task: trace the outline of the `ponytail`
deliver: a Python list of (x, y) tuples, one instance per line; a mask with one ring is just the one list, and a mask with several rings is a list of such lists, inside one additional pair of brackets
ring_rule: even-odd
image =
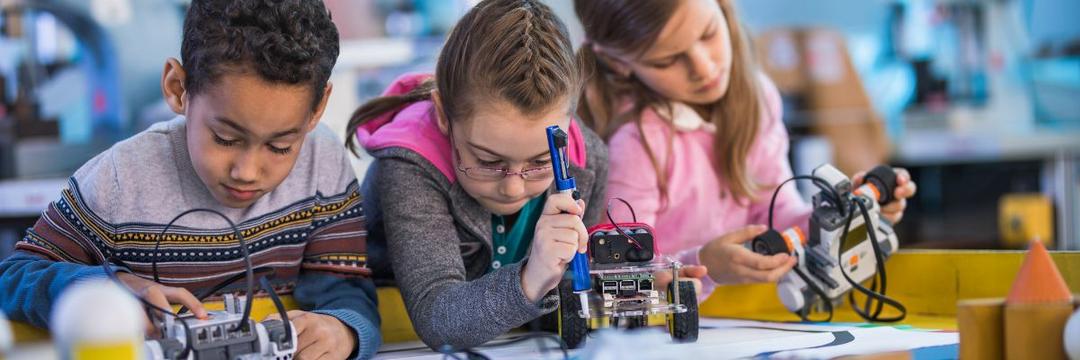
[(398, 110), (403, 107), (410, 104), (422, 101), (430, 100), (432, 90), (435, 89), (435, 81), (429, 78), (407, 93), (402, 95), (396, 95), (384, 96), (368, 101), (360, 107), (351, 115), (346, 128), (346, 147), (355, 154), (357, 154), (356, 143), (356, 135), (360, 126), (381, 115)]

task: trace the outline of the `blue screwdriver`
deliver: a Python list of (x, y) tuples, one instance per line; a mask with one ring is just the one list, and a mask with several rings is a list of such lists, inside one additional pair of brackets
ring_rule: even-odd
[[(580, 200), (580, 194), (577, 190), (575, 179), (568, 175), (567, 147), (569, 142), (567, 133), (558, 126), (550, 126), (546, 130), (554, 175), (556, 188), (561, 193), (568, 193), (576, 200)], [(574, 292), (580, 296), (582, 313), (587, 319), (590, 315), (588, 304), (588, 293), (592, 288), (587, 255), (583, 253), (577, 252), (571, 262), (572, 279)]]

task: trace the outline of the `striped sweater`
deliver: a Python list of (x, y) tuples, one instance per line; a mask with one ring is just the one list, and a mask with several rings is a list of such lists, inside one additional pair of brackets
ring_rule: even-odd
[[(233, 230), (217, 215), (199, 211), (180, 218), (161, 238), (159, 250), (154, 249), (157, 239), (170, 221), (186, 210), (203, 207), (221, 212), (237, 225), (256, 268), (273, 268), (272, 284), (278, 294), (291, 294), (302, 309), (337, 317), (358, 334), (357, 357), (370, 357), (380, 343), (374, 287), (366, 263), (366, 233), (358, 183), (349, 164), (346, 152), (330, 131), (321, 126), (307, 136), (291, 174), (278, 186), (245, 209), (228, 208), (216, 202), (196, 175), (186, 148), (184, 117), (160, 124), (117, 144), (88, 162), (74, 174), (58, 200), (53, 201), (19, 244), (14, 255), (0, 263), (0, 309), (11, 318), (46, 328), (50, 305), (66, 286), (88, 277), (104, 276), (100, 259), (109, 259), (116, 269), (152, 279), (155, 258), (161, 284), (186, 288), (197, 294), (245, 270), (244, 258)], [(217, 294), (242, 291), (244, 281), (239, 281)]]

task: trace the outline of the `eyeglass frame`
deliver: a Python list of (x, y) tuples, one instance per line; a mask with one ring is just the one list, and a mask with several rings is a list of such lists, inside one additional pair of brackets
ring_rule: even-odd
[[(455, 144), (452, 127), (448, 127), (448, 136), (454, 159), (457, 164), (456, 169), (472, 179), (479, 181), (501, 181), (510, 176), (519, 176), (525, 181), (542, 181), (546, 178), (534, 178), (532, 174), (541, 174), (547, 171), (552, 171), (550, 176), (554, 177), (553, 166), (549, 164), (545, 166), (532, 168), (524, 168), (519, 171), (513, 172), (508, 167), (500, 168), (495, 168), (482, 166), (466, 167), (462, 166), (462, 160), (460, 155), (460, 151)], [(483, 178), (477, 177), (474, 173), (470, 173), (470, 170), (487, 170), (502, 174), (501, 177)]]

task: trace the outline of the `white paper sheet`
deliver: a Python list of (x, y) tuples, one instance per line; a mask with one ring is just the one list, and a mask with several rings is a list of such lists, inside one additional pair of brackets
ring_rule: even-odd
[[(887, 352), (953, 344), (958, 343), (958, 334), (953, 332), (933, 332), (914, 330), (903, 330), (891, 327), (868, 327), (845, 324), (834, 325), (823, 324), (778, 323), (741, 320), (702, 318), (698, 342), (683, 344), (672, 343), (666, 332), (659, 328), (633, 332), (619, 331), (594, 332), (587, 341), (586, 348), (571, 352), (571, 358), (602, 360), (615, 359), (733, 359), (753, 357), (765, 354), (770, 358), (812, 359)], [(476, 350), (493, 359), (561, 359), (562, 355), (550, 341), (542, 345), (532, 340), (509, 345), (476, 348)], [(429, 350), (418, 342), (384, 345), (376, 359), (442, 359), (442, 355)], [(542, 352), (541, 345), (550, 348), (547, 352)]]

